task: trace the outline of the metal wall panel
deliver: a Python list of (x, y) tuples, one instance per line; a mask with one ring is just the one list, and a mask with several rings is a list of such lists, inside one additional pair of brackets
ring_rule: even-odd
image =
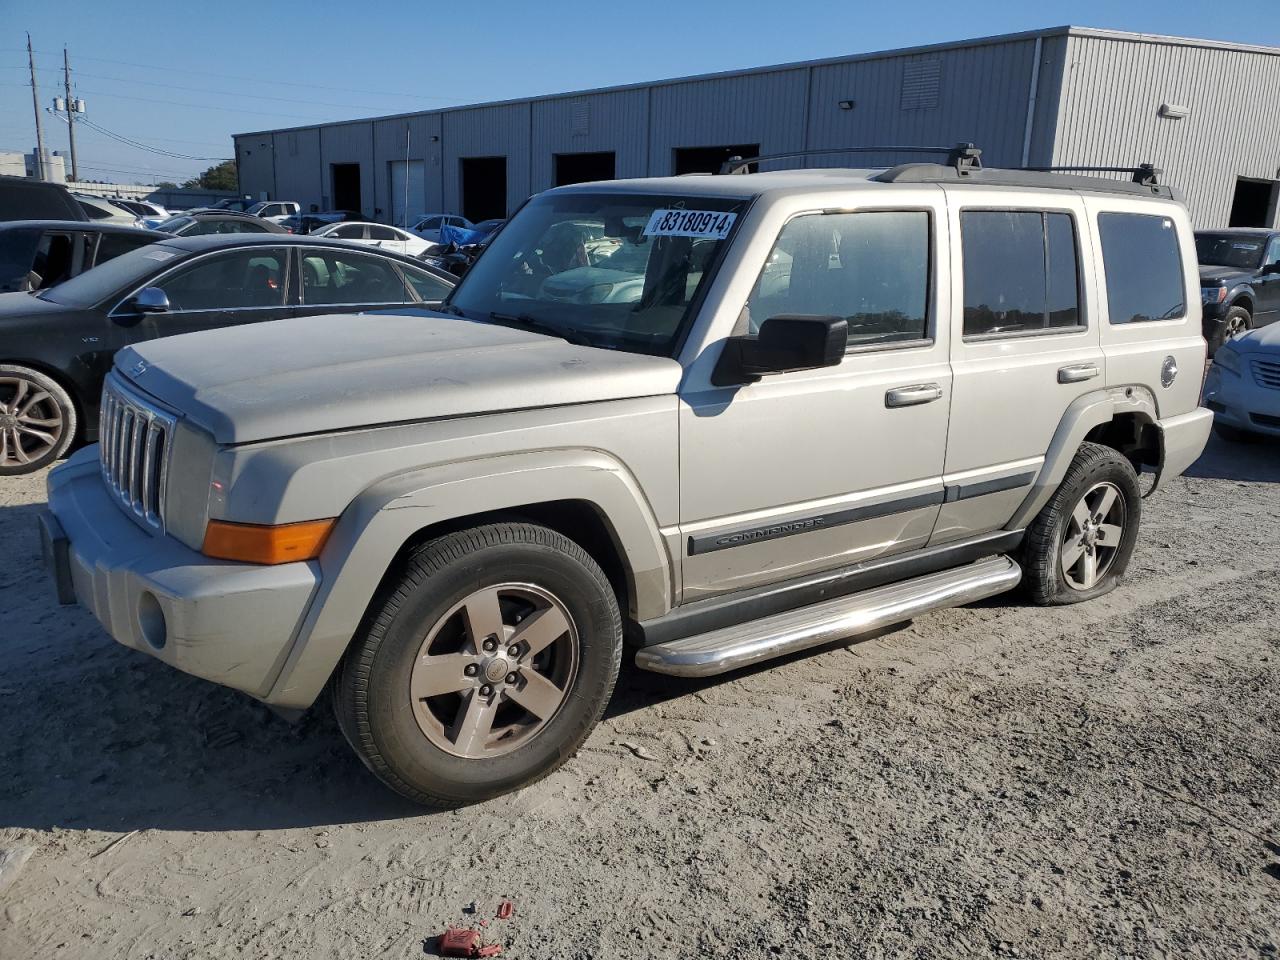
[[(1035, 46), (1035, 39), (854, 61), (812, 67), (808, 141), (809, 149), (878, 144), (944, 146), (971, 140), (984, 150), (983, 161), (989, 165), (1018, 165), (1021, 159)], [(901, 154), (835, 155), (810, 159), (809, 166), (831, 165), (843, 161), (863, 168), (926, 158)], [(937, 71), (936, 100), (928, 82)], [(840, 109), (839, 101), (853, 100), (853, 109)]]
[(320, 153), (321, 159), (322, 209), (332, 209), (334, 205), (332, 194), (332, 165), (340, 163), (358, 163), (360, 167), (361, 195), (361, 212), (367, 216), (373, 215), (376, 206), (373, 152), (372, 121), (361, 121), (320, 127)]
[(651, 88), (648, 176), (666, 176), (674, 172), (674, 152), (677, 148), (759, 143), (762, 151), (768, 153), (803, 149), (808, 68), (777, 70), (763, 73), (681, 82)]
[[(1069, 53), (1053, 162), (1068, 165), (1127, 165), (1150, 161), (1165, 170), (1164, 180), (1182, 191), (1196, 226), (1226, 226), (1237, 176), (1275, 180), (1280, 162), (1280, 54), (1169, 41), (1074, 35), (1068, 41)], [(1191, 115), (1181, 120), (1161, 118), (1158, 110), (1167, 103), (1189, 106)]]
[(462, 205), (460, 175), (461, 159), (465, 157), (507, 157), (507, 211), (514, 211), (531, 193), (530, 180), (531, 102), (515, 103), (448, 111), (443, 113), (442, 152), (443, 212), (460, 212)]
[(235, 146), (241, 193), (257, 198), (264, 193), (269, 197), (275, 197), (275, 167), (271, 133), (235, 137)]
[(319, 127), (275, 133), (274, 144), (276, 155), (276, 194), (274, 199), (297, 201), (304, 212), (309, 210), (311, 204), (321, 207), (325, 190), (321, 168)]
[(390, 221), (395, 205), (389, 194), (391, 178), (390, 162), (406, 160), (406, 131), (408, 135), (408, 160), (423, 160), (424, 183), (423, 188), (425, 210), (411, 210), (409, 214), (447, 212), (443, 206), (443, 192), (442, 119), (438, 113), (412, 115), (375, 121), (373, 125), (373, 176), (375, 184), (375, 206), (380, 212), (377, 219)]
[(612, 151), (616, 156), (616, 177), (622, 178), (647, 176), (646, 165), (649, 91), (644, 88), (536, 101), (532, 108), (531, 190), (537, 192), (554, 186), (554, 155), (561, 153), (599, 152)]

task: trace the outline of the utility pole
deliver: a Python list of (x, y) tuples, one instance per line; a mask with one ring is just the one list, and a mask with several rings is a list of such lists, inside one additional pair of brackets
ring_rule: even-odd
[(29, 59), (30, 78), (32, 89), (37, 144), (34, 171), (37, 179), (45, 180), (44, 144), (41, 113), (31, 40), (28, 31), (27, 36), (27, 48)]
[(76, 112), (75, 103), (72, 97), (69, 63), (67, 50), (64, 45), (64, 81), (70, 148), (71, 170), (71, 181), (79, 182), (74, 127), (74, 119)]

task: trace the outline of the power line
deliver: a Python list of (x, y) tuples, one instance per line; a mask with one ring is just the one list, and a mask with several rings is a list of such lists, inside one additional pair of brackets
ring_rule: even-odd
[[(118, 99), (161, 104), (192, 109), (201, 109), (280, 118), (287, 118), (312, 122), (326, 122), (326, 118), (318, 116), (306, 116), (290, 114), (247, 110), (239, 107), (228, 107), (180, 102), (165, 99), (149, 98), (99, 91), (81, 90), (86, 96), (105, 97), (111, 99)], [(29, 83), (0, 81), (0, 85), (11, 86), (30, 87)]]
[(85, 118), (81, 117), (79, 122), (123, 144), (159, 155), (175, 159), (198, 161), (207, 161), (220, 162), (232, 159), (225, 157), (205, 157), (181, 154), (149, 145), (115, 133), (96, 123)]
[[(184, 75), (193, 74), (256, 83), (270, 83), (276, 85), (297, 87), (347, 93), (357, 93), (378, 96), (390, 96), (408, 99), (446, 101), (455, 102), (460, 98), (440, 95), (408, 94), (401, 91), (384, 91), (345, 87), (334, 87), (305, 82), (253, 77), (218, 72), (194, 70), (184, 65), (180, 67), (170, 67), (95, 57), (78, 55), (78, 59), (166, 72), (171, 74), (179, 69)], [(15, 48), (0, 48), (0, 53), (17, 52), (26, 52)]]

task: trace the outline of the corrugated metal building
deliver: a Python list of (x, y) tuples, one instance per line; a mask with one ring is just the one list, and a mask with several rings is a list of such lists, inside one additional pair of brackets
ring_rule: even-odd
[[(1029, 33), (481, 105), (237, 135), (234, 139), (242, 191), (256, 197), (293, 200), (322, 209), (357, 209), (374, 219), (397, 223), (423, 212), (460, 212), (474, 220), (506, 215), (533, 193), (568, 182), (713, 170), (728, 156), (894, 143), (940, 145), (969, 140), (981, 146), (987, 166), (1124, 165), (1152, 162), (1165, 170), (1165, 180), (1183, 191), (1197, 225), (1274, 225), (1280, 193), (1280, 49), (1061, 26)], [(834, 152), (808, 164), (875, 166), (911, 159), (902, 155), (844, 157)]]

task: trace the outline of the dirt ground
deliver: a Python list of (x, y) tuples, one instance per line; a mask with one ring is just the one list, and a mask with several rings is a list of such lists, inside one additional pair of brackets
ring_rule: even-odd
[(84, 611), (57, 607), (36, 562), (35, 520), (44, 477), (0, 483), (0, 848), (33, 847), (35, 852), (0, 901), (0, 958), (415, 958), (445, 925), (490, 917), (502, 897), (514, 901), (515, 915), (482, 928), (511, 958), (778, 957), (1277, 957), (1280, 943), (1280, 445), (1229, 447), (1215, 440), (1199, 465), (1144, 506), (1143, 536), (1127, 582), (1106, 599), (1047, 611), (1007, 598), (928, 616), (890, 634), (718, 681), (682, 682), (625, 669), (609, 714), (577, 757), (548, 780), (515, 796), (457, 812), (425, 815), (389, 794), (351, 756), (325, 706), (292, 726), (250, 701), (115, 645)]

